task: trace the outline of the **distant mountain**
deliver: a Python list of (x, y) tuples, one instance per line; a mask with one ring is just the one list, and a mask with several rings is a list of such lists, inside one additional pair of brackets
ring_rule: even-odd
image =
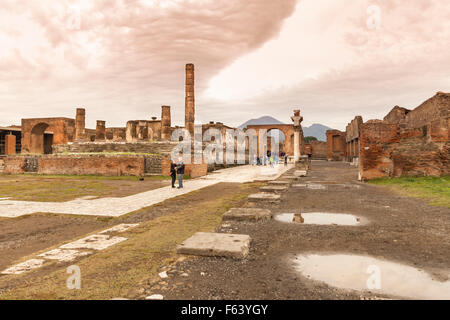
[(326, 141), (326, 131), (328, 130), (332, 130), (332, 128), (319, 124), (314, 124), (309, 127), (303, 127), (303, 133), (305, 137), (307, 136), (311, 136), (315, 137), (319, 140), (322, 141)]
[[(332, 130), (332, 128), (319, 124), (314, 124), (309, 127), (303, 127), (304, 136), (312, 136), (316, 137), (319, 141), (326, 141), (326, 130)], [(249, 120), (238, 127), (239, 129), (243, 129), (250, 125), (256, 125), (279, 124), (284, 124), (284, 123), (270, 116), (264, 116), (257, 119), (253, 119)]]
[(276, 124), (284, 124), (284, 123), (272, 117), (268, 116), (264, 116), (257, 119), (252, 119), (247, 121), (238, 127), (239, 129), (243, 129), (247, 127), (249, 125), (257, 125)]

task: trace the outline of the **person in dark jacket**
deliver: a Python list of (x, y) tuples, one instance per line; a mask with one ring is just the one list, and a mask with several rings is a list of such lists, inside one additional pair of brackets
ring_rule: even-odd
[(181, 159), (179, 159), (179, 163), (177, 164), (176, 169), (178, 177), (178, 183), (179, 181), (178, 189), (184, 188), (183, 187), (183, 179), (185, 171), (185, 166)]
[(172, 181), (172, 188), (175, 188), (175, 184), (177, 172), (177, 168), (174, 162), (172, 161), (171, 160), (170, 169), (170, 173)]

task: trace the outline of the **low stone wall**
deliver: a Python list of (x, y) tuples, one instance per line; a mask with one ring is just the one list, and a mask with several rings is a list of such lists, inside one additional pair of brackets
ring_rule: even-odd
[(4, 167), (3, 172), (9, 174), (35, 173), (38, 171), (38, 160), (39, 156), (8, 156), (4, 158)]
[(79, 156), (75, 157), (65, 156), (49, 156), (39, 158), (38, 171), (39, 174), (57, 174), (80, 175), (93, 175), (116, 176), (139, 176), (145, 174), (145, 158), (142, 156), (118, 156), (96, 155), (94, 156)]
[(40, 174), (59, 175), (59, 174), (78, 175), (93, 175), (116, 176), (140, 176), (145, 174), (148, 170), (152, 170), (158, 174), (161, 174), (160, 157), (150, 157), (135, 155), (131, 156), (125, 155), (68, 155), (64, 156), (60, 155), (23, 156), (8, 157), (4, 158), (4, 173), (11, 174), (19, 174), (32, 172)]
[(91, 153), (131, 153), (152, 154), (156, 155), (169, 154), (178, 143), (164, 142), (138, 142), (134, 143), (124, 142), (75, 142), (62, 145), (54, 146), (53, 152), (54, 154)]
[(4, 167), (3, 172), (9, 174), (20, 174), (25, 172), (25, 157), (13, 157), (9, 156), (4, 158)]
[[(185, 174), (190, 176), (191, 178), (195, 178), (207, 175), (208, 171), (208, 166), (207, 162), (202, 164), (186, 164), (185, 167)], [(162, 171), (161, 169), (162, 175), (169, 176), (170, 174), (170, 158), (167, 157), (162, 159)]]
[(360, 175), (363, 180), (367, 180), (379, 177), (422, 176), (438, 176), (450, 174), (450, 151), (449, 130), (450, 118), (435, 121), (421, 128), (409, 129), (402, 128), (398, 125), (381, 122), (369, 122), (362, 125), (361, 130), (360, 163)]

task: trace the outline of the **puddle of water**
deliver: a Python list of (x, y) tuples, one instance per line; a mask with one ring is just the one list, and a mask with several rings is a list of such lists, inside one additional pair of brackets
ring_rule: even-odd
[(365, 256), (347, 255), (343, 254), (331, 255), (322, 255), (313, 254), (309, 255), (298, 255), (294, 261), (296, 269), (310, 279), (324, 282), (331, 286), (343, 289), (347, 289), (363, 291), (369, 291), (381, 294), (386, 294), (401, 297), (416, 299), (438, 299), (446, 300), (450, 299), (450, 281), (443, 282), (433, 279), (428, 273), (409, 266)]
[(315, 225), (333, 225), (356, 226), (361, 225), (361, 218), (353, 215), (347, 214), (321, 213), (304, 213), (300, 214), (288, 213), (283, 214), (275, 215), (275, 220), (288, 223), (314, 224)]

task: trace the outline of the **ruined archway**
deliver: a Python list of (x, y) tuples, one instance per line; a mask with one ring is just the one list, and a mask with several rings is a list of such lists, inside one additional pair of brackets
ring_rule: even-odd
[(30, 149), (30, 153), (41, 154), (52, 154), (53, 135), (49, 134), (45, 134), (45, 130), (46, 131), (50, 125), (42, 122), (37, 124), (32, 128), (31, 132)]
[[(282, 130), (276, 128), (272, 128), (267, 131), (267, 150), (273, 152), (281, 152), (285, 152), (286, 135), (285, 134)], [(277, 148), (271, 144), (275, 142), (278, 146), (278, 148)]]

